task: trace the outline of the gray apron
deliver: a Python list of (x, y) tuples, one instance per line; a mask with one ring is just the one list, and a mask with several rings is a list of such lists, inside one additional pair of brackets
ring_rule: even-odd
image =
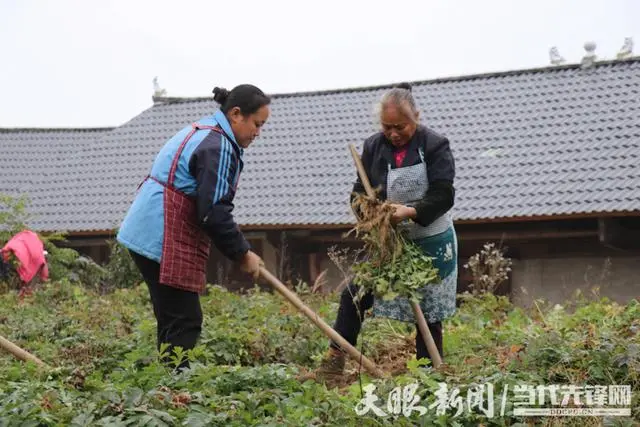
[[(435, 323), (453, 315), (455, 311), (458, 272), (457, 259), (457, 240), (450, 212), (447, 212), (427, 226), (423, 227), (412, 221), (403, 221), (397, 227), (407, 238), (420, 246), (427, 255), (434, 258), (434, 265), (439, 271), (441, 283), (437, 284), (426, 284), (421, 290), (422, 297), (420, 304), (422, 310), (428, 323)], [(386, 184), (388, 201), (405, 205), (413, 206), (422, 199), (429, 186), (427, 170), (428, 165), (424, 162), (424, 153), (421, 146), (419, 153), (422, 162), (413, 166), (392, 169), (390, 164)], [(373, 315), (377, 317), (386, 317), (402, 321), (415, 323), (415, 318), (409, 302), (406, 298), (399, 297), (392, 300), (386, 301), (376, 299), (373, 308)]]

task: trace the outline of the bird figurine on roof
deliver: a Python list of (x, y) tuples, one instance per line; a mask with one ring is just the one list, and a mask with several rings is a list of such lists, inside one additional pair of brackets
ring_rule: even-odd
[(617, 54), (617, 59), (625, 59), (631, 57), (633, 54), (633, 39), (630, 37), (626, 37), (623, 45), (619, 52)]
[(549, 51), (550, 60), (551, 64), (556, 65), (561, 65), (565, 63), (566, 61), (559, 53), (558, 48), (554, 46)]
[(153, 78), (154, 93), (153, 97), (162, 97), (166, 96), (166, 90), (161, 88), (158, 82), (158, 78), (157, 76)]

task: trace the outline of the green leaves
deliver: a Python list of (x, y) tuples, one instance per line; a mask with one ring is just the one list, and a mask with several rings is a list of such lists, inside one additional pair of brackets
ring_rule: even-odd
[(13, 235), (23, 230), (30, 217), (27, 211), (28, 199), (26, 196), (14, 197), (0, 193), (0, 247), (4, 245)]
[[(466, 411), (454, 420), (451, 410), (439, 418), (432, 409), (424, 418), (357, 416), (354, 409), (362, 396), (360, 387), (371, 381), (363, 375), (361, 385), (354, 373), (352, 385), (343, 390), (332, 390), (312, 380), (302, 383), (295, 378), (301, 368), (312, 369), (325, 353), (329, 341), (321, 332), (277, 294), (259, 291), (241, 295), (213, 286), (201, 302), (205, 320), (201, 343), (194, 351), (174, 353), (175, 361), (189, 356), (192, 369), (179, 375), (159, 363), (155, 346), (155, 324), (145, 285), (101, 295), (66, 281), (46, 285), (35, 295), (18, 304), (15, 293), (0, 295), (0, 333), (58, 368), (46, 375), (0, 352), (0, 426), (139, 426), (287, 426), (310, 425), (378, 426), (389, 425), (512, 425), (523, 420), (511, 415), (512, 403), (508, 403), (506, 417), (489, 419)], [(630, 384), (633, 391), (632, 409), (640, 407), (640, 303), (633, 301), (624, 306), (608, 301), (593, 301), (574, 310), (541, 306), (544, 324), (537, 313), (514, 307), (507, 298), (485, 294), (458, 296), (461, 303), (455, 315), (444, 323), (447, 370), (439, 371), (425, 369), (426, 360), (415, 360), (413, 329), (405, 323), (376, 318), (367, 320), (373, 326), (363, 331), (366, 355), (377, 362), (394, 360), (401, 369), (392, 379), (374, 380), (380, 407), (386, 407), (388, 393), (398, 386), (418, 382), (423, 405), (431, 404), (441, 381), (466, 393), (469, 383), (493, 383), (495, 404), (499, 408), (502, 388), (519, 384)], [(336, 295), (305, 294), (304, 301), (331, 324), (337, 311)], [(417, 263), (405, 263), (374, 283), (395, 293), (394, 283), (404, 274), (414, 274)], [(531, 418), (530, 422), (538, 424), (549, 420)], [(353, 364), (347, 366), (348, 376), (355, 368)], [(635, 409), (636, 425), (640, 413)]]
[(375, 297), (385, 300), (393, 299), (399, 296), (404, 297), (416, 302), (420, 301), (420, 290), (425, 286), (440, 282), (437, 269), (433, 265), (433, 259), (427, 256), (418, 245), (410, 241), (401, 240), (399, 252), (390, 262), (381, 263), (373, 256), (369, 260), (353, 265), (354, 282), (359, 288), (358, 297), (362, 297), (369, 289), (373, 292)]

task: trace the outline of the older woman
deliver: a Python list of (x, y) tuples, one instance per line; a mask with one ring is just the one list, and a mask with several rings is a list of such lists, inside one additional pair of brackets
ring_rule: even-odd
[[(367, 139), (363, 146), (362, 161), (373, 188), (381, 188), (380, 197), (393, 203), (396, 207), (393, 219), (408, 238), (417, 243), (427, 255), (431, 256), (442, 280), (440, 284), (429, 284), (423, 288), (423, 298), (420, 304), (439, 352), (442, 357), (442, 320), (454, 314), (457, 283), (457, 241), (450, 212), (454, 202), (454, 188), (455, 166), (448, 139), (420, 124), (419, 113), (409, 85), (405, 84), (385, 92), (379, 105), (379, 117), (382, 129)], [(352, 283), (342, 294), (338, 315), (334, 327), (346, 340), (355, 346), (364, 318), (364, 312), (373, 307), (373, 315), (416, 323), (409, 301), (400, 297), (390, 301), (375, 301), (371, 293), (354, 304), (355, 287)], [(345, 363), (345, 356), (336, 343), (332, 342), (328, 353), (318, 371), (318, 375), (338, 375), (342, 373)], [(430, 357), (421, 334), (416, 333), (416, 355), (418, 359)], [(359, 177), (352, 190), (357, 193), (365, 193)]]
[(257, 278), (262, 260), (254, 253), (233, 218), (233, 201), (243, 165), (243, 152), (259, 134), (269, 115), (270, 98), (257, 87), (250, 85), (240, 85), (229, 91), (219, 88), (214, 88), (214, 100), (220, 104), (220, 110), (185, 127), (168, 140), (157, 155), (149, 175), (143, 182), (119, 230), (118, 241), (128, 248), (149, 289), (157, 324), (157, 344), (168, 343), (170, 350), (178, 345), (185, 350), (193, 348), (200, 334), (203, 318), (198, 295), (203, 292), (206, 282), (206, 270), (211, 242), (228, 258), (238, 263), (241, 270)]

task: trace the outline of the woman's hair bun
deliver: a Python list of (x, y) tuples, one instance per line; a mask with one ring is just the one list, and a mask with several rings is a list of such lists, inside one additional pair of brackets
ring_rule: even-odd
[(404, 83), (400, 83), (394, 86), (396, 88), (404, 89), (409, 91), (410, 93), (412, 88), (410, 84), (406, 82), (402, 82)]
[(213, 90), (214, 97), (213, 98), (218, 104), (223, 105), (227, 100), (229, 96), (229, 92), (226, 88), (215, 87)]

